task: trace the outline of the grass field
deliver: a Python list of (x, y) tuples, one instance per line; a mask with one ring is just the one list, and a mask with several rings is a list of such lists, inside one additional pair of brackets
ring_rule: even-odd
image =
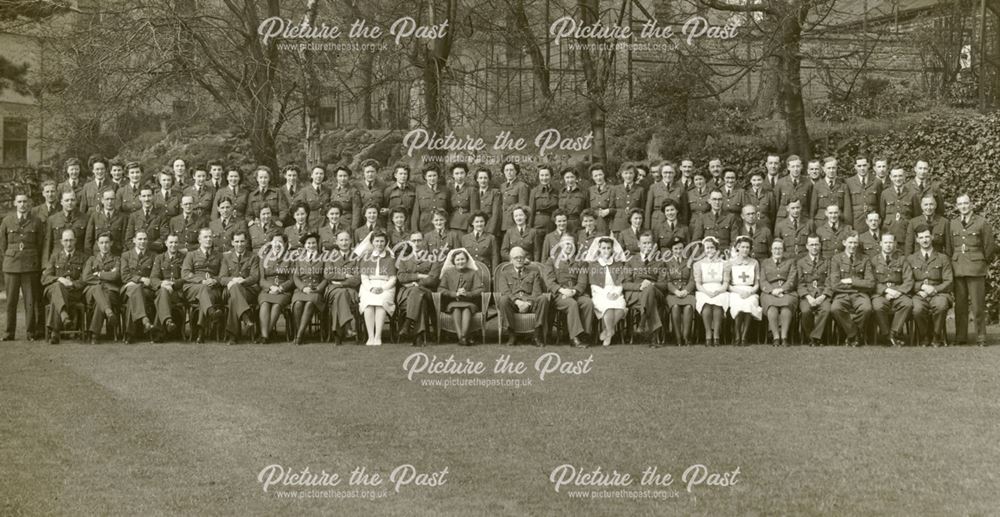
[[(419, 375), (408, 381), (402, 363), (415, 349), (391, 344), (378, 349), (355, 346), (91, 345), (14, 342), (0, 346), (0, 514), (137, 514), (538, 515), (567, 514), (635, 515), (694, 514), (992, 514), (1000, 507), (1000, 347), (916, 348), (662, 348), (627, 345), (596, 350), (437, 346), (420, 350), (440, 357), (471, 358), (491, 364), (503, 353), (528, 365), (524, 375)], [(435, 487), (403, 486), (398, 494), (385, 482), (377, 499), (320, 498), (284, 499), (277, 492), (303, 488), (271, 486), (265, 494), (257, 474), (268, 465), (348, 474), (357, 465), (386, 474), (398, 465), (412, 464), (422, 473), (448, 468), (445, 485)], [(649, 465), (676, 477), (664, 500), (632, 499), (580, 500), (571, 497), (566, 486), (557, 493), (548, 479), (553, 468), (568, 463), (589, 471), (597, 467), (638, 475)], [(594, 357), (588, 374), (539, 377), (531, 366), (542, 353), (556, 351), (565, 361)], [(695, 486), (689, 494), (680, 476), (693, 463), (721, 472), (740, 468), (738, 483), (730, 487)], [(421, 385), (420, 378), (531, 378), (529, 387), (446, 387)], [(346, 480), (331, 491), (350, 492)], [(627, 491), (645, 490), (635, 482)]]

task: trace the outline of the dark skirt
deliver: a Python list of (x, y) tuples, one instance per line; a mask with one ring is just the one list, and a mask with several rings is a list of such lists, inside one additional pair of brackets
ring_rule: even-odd
[(263, 291), (258, 295), (258, 303), (268, 303), (275, 304), (281, 307), (287, 306), (290, 303), (292, 295), (288, 293), (271, 293)]
[(453, 310), (459, 308), (465, 308), (472, 309), (473, 313), (479, 312), (481, 303), (479, 300), (460, 300), (451, 296), (446, 296), (442, 295), (442, 300), (444, 307), (444, 312), (449, 313)]
[(672, 307), (676, 305), (685, 306), (689, 306), (694, 307), (696, 302), (695, 300), (695, 296), (692, 294), (682, 297), (678, 297), (668, 293), (667, 298), (667, 306)]
[(770, 307), (785, 307), (794, 308), (798, 307), (798, 296), (793, 293), (786, 293), (781, 297), (774, 296), (769, 293), (762, 293), (760, 297), (762, 307), (765, 311)]
[(317, 308), (322, 310), (325, 306), (325, 301), (323, 293), (316, 292), (312, 293), (305, 293), (300, 290), (296, 290), (291, 301), (293, 304), (299, 302), (305, 302), (312, 303)]

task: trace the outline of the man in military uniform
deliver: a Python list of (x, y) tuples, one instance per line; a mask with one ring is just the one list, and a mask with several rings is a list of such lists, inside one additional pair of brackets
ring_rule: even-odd
[(977, 344), (985, 346), (986, 328), (985, 300), (986, 284), (986, 274), (996, 249), (992, 227), (982, 216), (973, 214), (971, 201), (969, 195), (963, 194), (956, 198), (956, 208), (960, 215), (950, 222), (950, 242), (953, 250), (951, 255), (954, 272), (956, 339), (960, 342), (967, 341), (968, 317), (970, 301), (977, 334)]
[(359, 193), (360, 201), (360, 205), (363, 207), (371, 204), (379, 207), (379, 217), (380, 225), (386, 226), (389, 212), (384, 194), (386, 186), (382, 181), (378, 179), (378, 169), (379, 165), (377, 161), (373, 159), (366, 159), (361, 164), (361, 178), (356, 182), (355, 186)]
[(217, 206), (220, 217), (210, 222), (209, 227), (216, 239), (214, 247), (223, 253), (232, 249), (233, 236), (237, 233), (242, 232), (247, 233), (248, 229), (245, 221), (239, 219), (233, 213), (233, 203), (231, 199), (227, 197), (219, 197)]
[(546, 255), (547, 259), (543, 265), (543, 277), (545, 286), (551, 297), (551, 304), (554, 311), (565, 313), (567, 330), (573, 345), (581, 348), (586, 347), (585, 340), (580, 338), (592, 332), (594, 319), (593, 301), (586, 295), (588, 284), (587, 270), (574, 259), (575, 239), (571, 234), (564, 233), (557, 243), (559, 249), (556, 256)]
[(828, 279), (828, 285), (834, 296), (831, 306), (831, 314), (844, 332), (848, 346), (859, 346), (859, 335), (865, 327), (872, 310), (869, 294), (875, 286), (872, 266), (870, 262), (858, 253), (858, 234), (852, 231), (845, 236), (843, 243), (844, 252), (836, 255), (830, 260), (830, 269)]
[(176, 234), (169, 234), (164, 238), (165, 252), (155, 257), (153, 268), (150, 277), (150, 285), (155, 290), (156, 322), (160, 329), (171, 335), (177, 330), (175, 316), (180, 318), (181, 314), (175, 313), (174, 308), (182, 306), (184, 301), (183, 292), (184, 281), (182, 272), (182, 268), (186, 254), (180, 250), (180, 237)]
[(853, 211), (853, 206), (851, 202), (849, 192), (845, 184), (837, 180), (837, 162), (835, 158), (829, 157), (824, 162), (823, 168), (824, 178), (814, 183), (811, 198), (809, 205), (812, 212), (812, 216), (818, 228), (824, 221), (824, 214), (829, 206), (836, 205), (845, 223), (852, 226), (854, 220)]
[(909, 295), (913, 287), (913, 276), (909, 260), (896, 250), (895, 235), (886, 233), (881, 236), (880, 249), (865, 255), (872, 264), (875, 280), (875, 289), (872, 298), (872, 309), (878, 323), (880, 341), (885, 342), (887, 337), (892, 346), (900, 346), (905, 340), (904, 335), (905, 325), (913, 309), (913, 303)]
[(911, 219), (908, 224), (906, 235), (906, 251), (909, 255), (916, 249), (915, 236), (915, 230), (918, 226), (925, 225), (932, 230), (932, 245), (937, 252), (948, 254), (952, 248), (951, 241), (950, 223), (948, 219), (938, 214), (936, 207), (937, 202), (933, 196), (928, 195), (923, 198), (920, 203), (922, 214)]
[(889, 174), (890, 183), (883, 191), (880, 198), (880, 212), (884, 218), (883, 223), (883, 231), (891, 233), (904, 243), (907, 227), (910, 220), (915, 214), (912, 210), (913, 202), (913, 192), (907, 182), (904, 169), (893, 169)]
[[(881, 221), (878, 212), (870, 212), (865, 219), (866, 226), (865, 230), (859, 234), (859, 252), (863, 255), (870, 258), (875, 256), (881, 253), (882, 241)], [(895, 248), (895, 239), (892, 240)]]
[(227, 338), (228, 344), (233, 345), (240, 336), (253, 338), (253, 307), (259, 293), (259, 283), (260, 275), (259, 258), (249, 250), (249, 239), (246, 229), (241, 229), (232, 234), (230, 250), (222, 254), (218, 283), (224, 288), (223, 292), (228, 305)]
[(428, 316), (434, 314), (434, 310), (432, 293), (437, 289), (440, 281), (442, 261), (431, 259), (438, 254), (427, 252), (435, 250), (425, 244), (425, 237), (415, 231), (410, 237), (412, 252), (399, 261), (397, 276), (397, 304), (404, 321), (403, 330), (405, 335), (412, 336), (412, 346), (422, 346), (425, 342), (426, 335), (430, 328), (427, 324)]
[[(810, 160), (807, 164), (807, 178), (808, 178), (815, 190), (816, 183), (824, 179), (824, 174), (822, 166), (819, 160)], [(815, 207), (810, 206), (810, 210), (815, 211)]]
[(177, 234), (180, 238), (180, 250), (185, 253), (195, 249), (199, 246), (199, 232), (202, 228), (206, 228), (207, 224), (205, 220), (194, 212), (194, 199), (190, 196), (183, 196), (181, 202), (181, 207), (182, 213), (170, 219), (168, 223), (161, 233), (164, 234)]
[(161, 238), (161, 231), (166, 221), (162, 208), (153, 205), (153, 194), (151, 189), (147, 187), (142, 187), (139, 194), (140, 206), (129, 214), (125, 235), (126, 242), (132, 242), (136, 234), (140, 231), (145, 232), (147, 247), (155, 253), (162, 252), (165, 248)]
[(709, 198), (710, 210), (694, 220), (692, 227), (692, 239), (698, 241), (710, 236), (715, 237), (719, 242), (719, 249), (722, 250), (729, 247), (731, 234), (731, 230), (735, 223), (732, 214), (726, 213), (721, 211), (722, 193), (714, 189)]
[(128, 221), (125, 214), (115, 208), (115, 192), (111, 190), (104, 190), (100, 201), (102, 206), (91, 211), (86, 230), (84, 251), (96, 250), (96, 238), (102, 234), (108, 234), (111, 239), (110, 253), (116, 256), (120, 255), (125, 244), (125, 235)]
[(88, 302), (93, 308), (89, 327), (90, 343), (95, 344), (106, 323), (108, 335), (113, 337), (117, 321), (117, 315), (115, 308), (121, 305), (119, 293), (121, 286), (121, 276), (120, 259), (112, 253), (112, 238), (109, 232), (103, 232), (97, 238), (97, 252), (86, 262), (83, 273), (83, 280), (87, 285), (83, 291)]
[(502, 317), (501, 321), (502, 333), (508, 334), (506, 345), (513, 346), (517, 339), (510, 326), (515, 313), (535, 312), (535, 326), (533, 338), (533, 344), (537, 347), (543, 346), (545, 324), (548, 316), (549, 296), (544, 291), (541, 271), (536, 267), (528, 264), (527, 252), (523, 248), (515, 247), (510, 252), (511, 265), (502, 269), (497, 276), (496, 285), (499, 296), (496, 306)]
[(724, 174), (723, 186), (710, 188), (718, 190), (723, 194), (721, 208), (723, 212), (732, 214), (734, 219), (739, 217), (743, 208), (746, 204), (746, 194), (744, 189), (736, 187), (736, 172), (728, 169)]
[(776, 201), (777, 195), (778, 183), (782, 177), (780, 169), (781, 161), (780, 156), (776, 154), (768, 154), (765, 161), (766, 175), (762, 173), (762, 182), (761, 187), (765, 190), (771, 192), (775, 192), (774, 196)]
[(730, 242), (735, 242), (736, 238), (745, 235), (751, 239), (751, 251), (750, 256), (758, 260), (763, 260), (769, 257), (770, 251), (770, 245), (773, 240), (771, 230), (762, 222), (758, 221), (759, 213), (756, 206), (749, 204), (742, 209), (740, 222), (732, 227), (730, 234)]
[(61, 251), (61, 238), (64, 230), (71, 229), (74, 233), (76, 247), (81, 249), (84, 241), (88, 219), (79, 213), (76, 209), (76, 195), (72, 190), (61, 192), (60, 211), (50, 216), (46, 224), (42, 254), (43, 263), (47, 263), (49, 257)]
[(829, 271), (829, 262), (821, 256), (822, 245), (820, 237), (811, 234), (807, 239), (807, 253), (796, 262), (798, 284), (799, 306), (802, 320), (803, 336), (808, 338), (811, 346), (823, 345), (823, 336), (830, 312), (833, 293), (827, 283)]
[(585, 209), (581, 214), (581, 227), (577, 234), (577, 242), (580, 250), (585, 252), (590, 249), (592, 243), (596, 238), (607, 235), (601, 232), (596, 229), (596, 215), (591, 209)]
[(913, 194), (911, 212), (917, 214), (922, 212), (922, 208), (923, 198), (929, 196), (933, 197), (935, 201), (935, 214), (940, 216), (944, 214), (944, 198), (942, 193), (940, 184), (932, 179), (930, 175), (930, 167), (928, 162), (923, 160), (918, 160), (913, 168), (914, 176), (913, 180), (909, 185)]
[(6, 312), (7, 322), (3, 340), (13, 340), (15, 335), (17, 306), (20, 295), (24, 296), (25, 318), (28, 339), (33, 339), (38, 335), (36, 311), (37, 305), (36, 297), (41, 295), (40, 288), (41, 260), (44, 235), (44, 225), (35, 217), (30, 214), (30, 208), (27, 194), (17, 193), (14, 198), (15, 212), (4, 217), (0, 225), (0, 250), (4, 251), (3, 268), (6, 292)]
[(780, 218), (775, 227), (774, 237), (783, 241), (785, 247), (784, 251), (787, 258), (795, 260), (807, 254), (806, 246), (808, 237), (813, 234), (815, 230), (812, 219), (802, 217), (802, 200), (792, 198), (784, 209), (786, 217)]
[(182, 266), (183, 289), (184, 295), (189, 303), (198, 305), (198, 323), (197, 343), (204, 343), (204, 334), (212, 332), (217, 322), (222, 294), (222, 287), (219, 280), (219, 275), (221, 267), (221, 254), (213, 246), (214, 236), (209, 228), (203, 228), (198, 233), (199, 247), (187, 253)]
[(665, 272), (659, 259), (653, 256), (656, 249), (656, 245), (652, 231), (646, 230), (640, 236), (639, 241), (640, 253), (632, 256), (628, 262), (629, 273), (623, 282), (623, 290), (629, 309), (641, 311), (641, 316), (637, 329), (641, 340), (647, 340), (652, 342), (658, 340), (657, 334), (662, 325), (660, 314), (660, 308), (665, 301), (665, 291), (667, 287)]
[[(570, 235), (568, 228), (568, 215), (561, 210), (557, 209), (553, 215), (553, 220), (555, 224), (555, 229), (544, 236), (542, 244), (536, 248), (540, 250), (539, 255), (543, 261), (554, 257), (553, 253), (553, 249), (562, 242), (563, 236)], [(572, 240), (575, 242), (575, 235)]]
[[(776, 191), (776, 200), (777, 206), (775, 230), (777, 230), (777, 224), (788, 217), (787, 210), (788, 204), (794, 200), (799, 202), (801, 211), (809, 213), (809, 204), (812, 192), (812, 183), (802, 176), (802, 161), (797, 155), (787, 157), (787, 175), (778, 180)], [(786, 252), (790, 251), (786, 242)]]
[(634, 166), (627, 166), (621, 170), (622, 184), (613, 187), (615, 190), (613, 204), (615, 211), (614, 218), (611, 229), (615, 232), (620, 232), (629, 228), (630, 224), (629, 217), (633, 210), (637, 209), (641, 211), (645, 209), (645, 189), (634, 181), (636, 173)]
[(126, 299), (126, 315), (124, 333), (125, 342), (129, 343), (136, 328), (140, 327), (151, 338), (155, 337), (151, 334), (154, 329), (152, 303), (154, 296), (152, 274), (156, 255), (148, 249), (149, 237), (145, 230), (139, 229), (133, 236), (132, 241), (134, 246), (122, 255), (120, 272), (123, 285), (120, 292)]
[[(196, 167), (192, 175), (193, 183), (182, 192), (182, 196), (187, 197), (191, 197), (193, 204), (193, 213), (197, 216), (208, 220), (211, 214), (214, 197), (214, 191), (205, 184), (207, 173), (203, 167)], [(183, 197), (181, 202), (183, 203)]]
[(663, 207), (664, 219), (655, 227), (650, 229), (656, 234), (657, 243), (660, 249), (667, 250), (675, 238), (679, 238), (685, 242), (689, 242), (691, 239), (690, 227), (680, 224), (678, 213), (679, 214), (678, 208), (673, 201), (667, 200)]
[(32, 215), (39, 219), (43, 224), (47, 222), (48, 218), (58, 212), (60, 208), (58, 204), (59, 200), (57, 197), (58, 193), (55, 182), (50, 180), (47, 180), (41, 184), (43, 200), (42, 203), (32, 208)]
[(947, 255), (937, 252), (932, 245), (932, 233), (929, 227), (922, 225), (916, 228), (918, 250), (907, 257), (914, 280), (912, 301), (914, 322), (916, 327), (916, 334), (922, 345), (932, 344), (937, 347), (943, 342), (946, 335), (946, 317), (952, 303), (952, 295), (954, 278), (952, 265)]
[(860, 156), (856, 160), (855, 167), (856, 175), (848, 178), (845, 183), (850, 201), (853, 220), (846, 219), (847, 223), (853, 226), (856, 231), (861, 232), (866, 231), (866, 218), (869, 213), (879, 210), (880, 206), (879, 196), (884, 187), (880, 181), (870, 176), (868, 159)]
[(79, 201), (80, 211), (87, 216), (91, 210), (101, 210), (104, 205), (102, 202), (104, 192), (111, 192), (112, 202), (114, 202), (115, 192), (115, 185), (111, 180), (106, 177), (107, 169), (107, 161), (101, 157), (91, 157), (90, 162), (93, 176), (93, 180), (84, 185)]
[[(72, 229), (67, 229), (62, 231), (60, 251), (50, 256), (42, 276), (42, 283), (51, 307), (47, 324), (50, 330), (49, 343), (54, 344), (60, 343), (60, 333), (63, 326), (71, 324), (72, 316), (66, 309), (69, 304), (75, 302), (82, 302), (84, 284), (82, 280), (83, 271), (87, 258), (85, 254), (76, 250), (76, 237)], [(72, 190), (66, 193), (72, 194)]]
[(822, 246), (822, 255), (825, 260), (829, 260), (835, 255), (843, 250), (842, 244), (850, 229), (847, 224), (842, 224), (840, 213), (840, 209), (835, 205), (830, 205), (825, 209), (826, 221), (822, 226), (818, 226), (816, 230), (816, 235), (820, 237)]

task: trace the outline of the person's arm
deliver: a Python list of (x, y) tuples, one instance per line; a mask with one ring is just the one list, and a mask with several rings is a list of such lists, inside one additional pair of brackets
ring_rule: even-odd
[(907, 294), (911, 292), (914, 286), (912, 268), (908, 260), (905, 257), (901, 259), (902, 267), (902, 283), (895, 288), (903, 294)]
[[(760, 287), (762, 293), (771, 293), (775, 289), (779, 287), (768, 279), (767, 271), (768, 267), (761, 265), (760, 269), (761, 273), (759, 277), (759, 281)], [(782, 286), (787, 292), (788, 288), (786, 286)], [(777, 270), (777, 266), (775, 266), (775, 270)], [(777, 272), (780, 274), (780, 271)]]
[(547, 263), (543, 263), (541, 267), (541, 271), (544, 283), (547, 291), (553, 294), (558, 294), (558, 292), (561, 287), (558, 283), (555, 267), (551, 264)]
[(55, 262), (58, 255), (52, 255), (46, 262), (46, 264), (41, 276), (41, 282), (44, 287), (54, 283), (59, 279), (55, 275)]
[(508, 229), (504, 234), (502, 243), (500, 253), (501, 258), (505, 261), (510, 261), (510, 251), (512, 247), (510, 240), (511, 240), (511, 229)]
[(870, 261), (866, 259), (862, 259), (864, 264), (863, 273), (861, 278), (853, 278), (853, 284), (859, 291), (870, 292), (875, 286), (875, 280), (873, 271), (873, 267)]
[(531, 188), (529, 195), (528, 207), (529, 211), (529, 215), (527, 223), (526, 223), (528, 227), (534, 227), (534, 223), (536, 210), (535, 206), (536, 202), (536, 190)]
[(235, 269), (230, 267), (230, 260), (224, 252), (221, 257), (221, 262), (219, 275), (218, 279), (220, 284), (224, 286), (228, 285), (230, 281), (235, 277), (231, 275), (239, 275), (238, 270), (230, 271), (230, 269)]
[(701, 266), (700, 262), (695, 262), (692, 267), (692, 278), (694, 282), (695, 288), (698, 291), (706, 292), (704, 291), (703, 284)]
[(529, 190), (526, 184), (520, 181), (518, 188), (518, 204), (522, 205), (526, 205), (529, 200)]
[(99, 278), (94, 275), (94, 257), (89, 257), (86, 262), (83, 269), (82, 278), (85, 284), (90, 285), (96, 285), (100, 283)]
[(186, 255), (182, 263), (181, 276), (185, 282), (197, 283), (201, 281), (201, 278), (196, 278), (194, 270), (194, 250)]

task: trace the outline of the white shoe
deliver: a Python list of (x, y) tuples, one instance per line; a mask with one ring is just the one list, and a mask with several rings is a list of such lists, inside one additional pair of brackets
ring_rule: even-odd
[(370, 338), (369, 338), (366, 343), (366, 346), (375, 346), (376, 344), (374, 340)]

